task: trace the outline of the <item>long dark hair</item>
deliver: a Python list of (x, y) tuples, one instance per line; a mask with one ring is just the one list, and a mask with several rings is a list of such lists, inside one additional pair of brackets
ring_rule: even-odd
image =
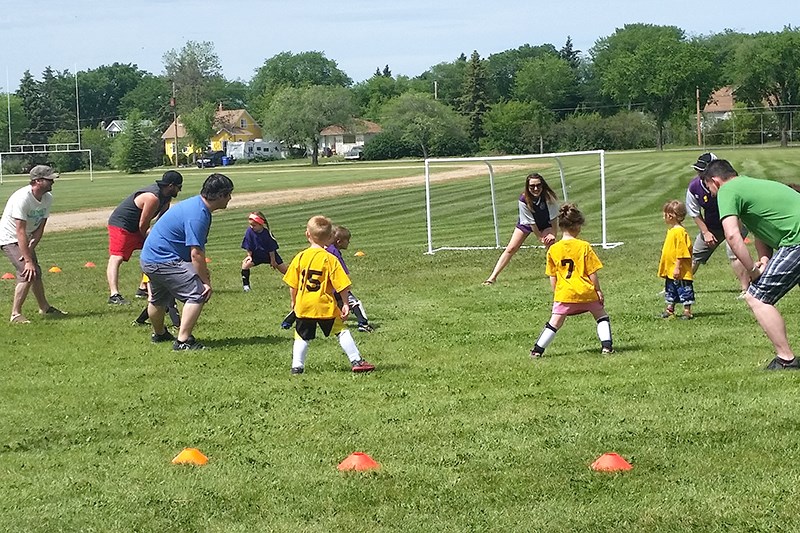
[(536, 201), (535, 197), (531, 193), (529, 189), (529, 182), (533, 179), (537, 179), (541, 181), (542, 189), (540, 196), (540, 198), (544, 198), (547, 203), (557, 203), (558, 199), (556, 194), (553, 189), (549, 186), (544, 177), (537, 173), (531, 173), (525, 177), (525, 184), (523, 193), (526, 205), (532, 212), (534, 208), (533, 206)]

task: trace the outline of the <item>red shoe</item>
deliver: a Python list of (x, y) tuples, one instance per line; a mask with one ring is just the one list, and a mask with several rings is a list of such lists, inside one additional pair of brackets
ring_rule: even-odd
[(362, 359), (351, 362), (352, 372), (357, 373), (363, 372), (367, 372), (371, 371), (375, 369), (374, 365), (373, 365)]

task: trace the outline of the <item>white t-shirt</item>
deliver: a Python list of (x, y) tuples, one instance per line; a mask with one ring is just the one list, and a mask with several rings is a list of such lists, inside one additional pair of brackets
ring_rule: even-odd
[(26, 232), (29, 239), (34, 232), (48, 216), (53, 199), (51, 192), (46, 192), (39, 202), (32, 193), (32, 186), (28, 185), (16, 191), (9, 197), (0, 219), (0, 246), (18, 242), (16, 231), (16, 220), (26, 220)]

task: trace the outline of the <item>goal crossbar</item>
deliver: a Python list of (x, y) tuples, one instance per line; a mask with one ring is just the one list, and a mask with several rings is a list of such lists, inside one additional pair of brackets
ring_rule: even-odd
[[(63, 145), (22, 145), (23, 146), (29, 146), (46, 147), (46, 149), (40, 150), (33, 150), (19, 151), (21, 150), (0, 152), (0, 185), (4, 184), (3, 166), (2, 168), (3, 157), (11, 155), (16, 156), (22, 155), (58, 153), (88, 153), (88, 159), (90, 181), (93, 182), (93, 174), (92, 149), (67, 148), (58, 148), (61, 146), (66, 146), (66, 144)], [(16, 147), (21, 145), (12, 145), (12, 149)], [(69, 146), (72, 146), (71, 142)]]
[[(568, 202), (568, 196), (563, 165), (561, 161), (562, 157), (586, 155), (598, 155), (600, 170), (601, 219), (602, 242), (591, 245), (608, 249), (620, 246), (624, 242), (609, 242), (607, 236), (607, 224), (605, 174), (605, 150), (600, 150), (556, 153), (486, 157), (447, 158), (428, 158), (424, 160), (426, 203), (427, 243), (428, 249), (426, 254), (433, 254), (438, 251), (455, 250), (476, 250), (499, 249), (504, 247), (500, 240), (495, 191), (495, 177), (492, 162), (501, 162), (538, 159), (554, 159), (559, 167), (561, 186), (564, 201)], [(443, 246), (434, 248), (432, 236), (431, 203), (431, 186), (430, 163), (482, 163), (487, 166), (490, 187), (492, 214), (494, 228), (495, 246), (473, 246), (453, 247)]]

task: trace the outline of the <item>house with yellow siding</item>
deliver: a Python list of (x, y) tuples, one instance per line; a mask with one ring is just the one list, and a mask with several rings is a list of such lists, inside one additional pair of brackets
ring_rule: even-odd
[[(246, 109), (226, 110), (220, 107), (215, 113), (214, 128), (216, 133), (211, 137), (210, 150), (227, 152), (227, 142), (234, 142), (250, 141), (263, 138), (262, 129)], [(165, 153), (173, 164), (175, 163), (175, 142), (176, 136), (182, 153), (190, 160), (192, 153), (202, 153), (210, 147), (193, 147), (186, 138), (186, 131), (181, 121), (181, 116), (177, 117), (177, 127), (174, 120), (163, 133), (161, 137), (164, 141)]]

